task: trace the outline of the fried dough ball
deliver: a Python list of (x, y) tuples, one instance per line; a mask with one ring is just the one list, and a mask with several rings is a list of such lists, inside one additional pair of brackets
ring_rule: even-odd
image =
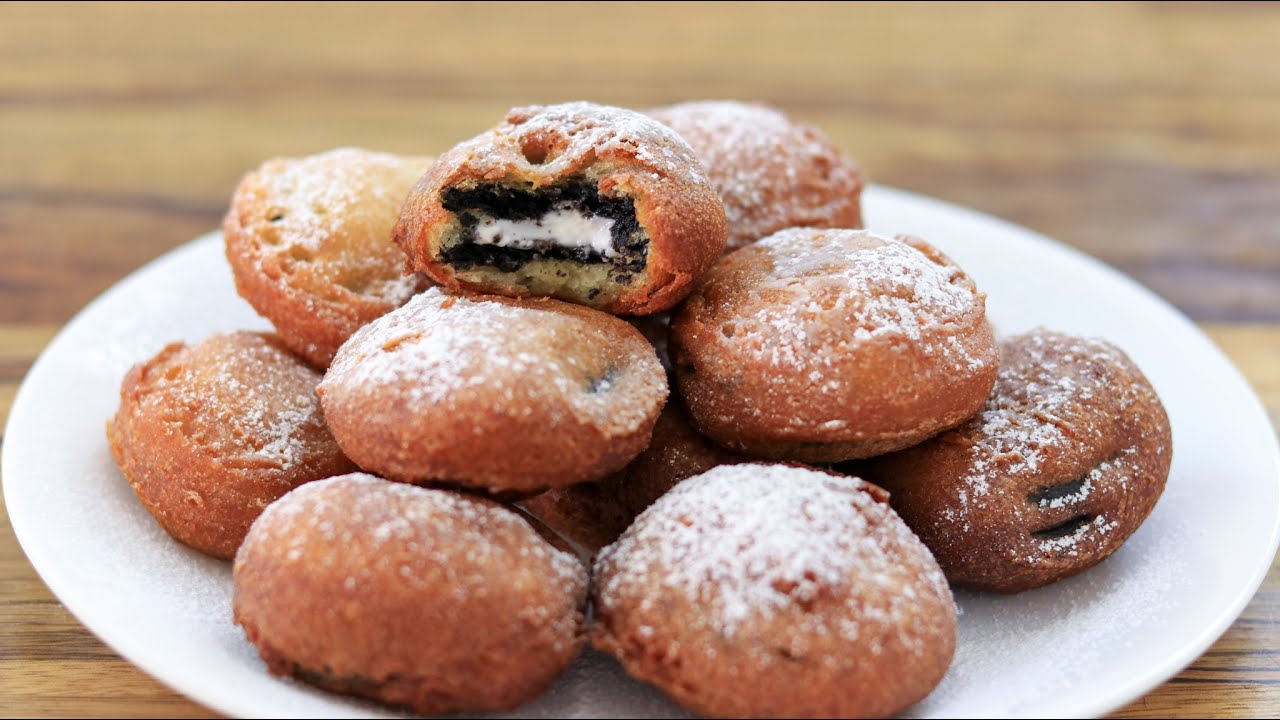
[(693, 712), (715, 717), (888, 717), (921, 700), (939, 683), (951, 661), (955, 649), (957, 612), (944, 576), (925, 547), (888, 506), (883, 490), (856, 479), (786, 465), (725, 465), (685, 481), (652, 505), (595, 563), (593, 645), (617, 658), (633, 677), (652, 683)]
[(985, 314), (985, 297), (960, 267), (924, 241), (909, 237), (889, 238), (858, 230), (792, 228), (722, 257), (673, 319), (670, 340), (677, 384), (695, 426), (722, 446), (754, 455), (801, 462), (837, 462), (876, 455), (916, 444), (969, 418), (983, 405), (995, 381), (999, 354)]
[(724, 250), (727, 229), (723, 206), (690, 147), (669, 128), (640, 113), (620, 108), (581, 102), (513, 109), (499, 126), (451, 149), (411, 191), (394, 234), (410, 259), (410, 268), (423, 271), (445, 287), (514, 296), (550, 296), (617, 314), (646, 315), (666, 310), (678, 303)]
[(357, 473), (309, 484), (275, 502), (255, 523), (234, 562), (234, 616), (273, 674), (288, 675), (335, 692), (368, 697), (426, 714), (512, 709), (547, 690), (578, 653), (585, 639), (586, 568), (572, 555), (552, 547), (521, 515), (492, 501), (449, 491), (416, 487)]
[(763, 105), (728, 101), (697, 101), (648, 110), (649, 114), (678, 133), (693, 149), (722, 200), (729, 225), (728, 250), (737, 249), (787, 227), (862, 228), (860, 198), (864, 183), (859, 167), (841, 153), (819, 128), (794, 121), (778, 110)]
[(363, 469), (396, 480), (419, 483), (444, 482), (507, 496), (598, 480), (626, 465), (648, 445), (653, 426), (668, 394), (665, 376), (651, 345), (627, 322), (588, 308), (549, 299), (450, 294), (434, 287), (359, 331), (341, 349), (319, 389), (328, 424), (346, 453)]
[(404, 157), (350, 148), (343, 148), (303, 158), (281, 158), (268, 161), (240, 181), (223, 224), (226, 251), (240, 295), (273, 324), (288, 346), (318, 367), (328, 367), (337, 348), (358, 328), (400, 305), (429, 284), (425, 276), (404, 274), (404, 253), (392, 242), (391, 232), (409, 188), (434, 162), (430, 157)]
[(1038, 329), (1003, 341), (1000, 374), (994, 391), (977, 416), (923, 444), (877, 460), (870, 471), (891, 492), (893, 506), (929, 546), (953, 584), (1012, 594), (1047, 584), (1089, 569), (1116, 551), (1148, 517), (1165, 487), (1171, 461), (1171, 430), (1166, 412), (1150, 383), (1125, 353), (1110, 343)]
[(120, 407), (106, 429), (113, 456), (143, 505), (169, 534), (184, 544), (219, 558), (231, 559), (257, 515), (270, 503), (298, 485), (355, 469), (327, 430), (315, 391), (321, 375), (296, 356), (274, 335), (243, 331), (213, 336), (196, 345), (170, 344), (153, 358), (132, 368), (122, 384)]

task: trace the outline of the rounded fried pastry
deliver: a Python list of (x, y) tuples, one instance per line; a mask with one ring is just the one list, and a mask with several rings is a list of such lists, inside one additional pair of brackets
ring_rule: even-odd
[(1152, 386), (1125, 353), (1110, 343), (1038, 329), (1003, 341), (1000, 373), (994, 391), (977, 416), (927, 442), (873, 462), (870, 473), (891, 492), (893, 506), (928, 545), (953, 583), (976, 589), (1012, 593), (1045, 585), (1091, 568), (1117, 550), (1150, 515), (1165, 486), (1171, 462), (1171, 433), (1168, 418)]
[(591, 309), (550, 299), (450, 294), (433, 287), (357, 332), (341, 349), (319, 389), (327, 420), (343, 450), (362, 468), (388, 478), (415, 483), (442, 482), (509, 496), (597, 480), (623, 467), (648, 445), (653, 425), (667, 397), (667, 382), (652, 346), (627, 322)]
[(890, 238), (859, 230), (792, 228), (722, 257), (673, 319), (670, 340), (677, 384), (695, 426), (723, 446), (755, 455), (802, 462), (835, 462), (872, 456), (907, 447), (966, 420), (982, 406), (995, 380), (999, 354), (985, 314), (985, 297), (961, 268), (925, 241), (906, 236)]
[(408, 196), (395, 231), (395, 238), (409, 256), (409, 268), (424, 271), (445, 287), (516, 296), (550, 296), (617, 314), (649, 314), (667, 310), (682, 299), (725, 248), (726, 222), (721, 202), (689, 146), (668, 128), (642, 114), (619, 108), (581, 102), (513, 109), (497, 127), (447, 151)]
[(120, 407), (106, 428), (112, 455), (141, 502), (167, 532), (182, 543), (215, 557), (231, 559), (253, 521), (269, 503), (302, 483), (354, 470), (326, 427), (315, 390), (321, 375), (288, 350), (277, 336), (243, 331), (213, 336), (196, 345), (170, 344), (153, 358), (132, 368), (122, 382)]
[(648, 110), (649, 114), (678, 133), (692, 147), (723, 202), (729, 226), (727, 249), (734, 250), (788, 227), (862, 228), (860, 196), (865, 184), (860, 169), (816, 127), (794, 121), (776, 109), (763, 105), (729, 101), (696, 101)]
[(957, 610), (943, 575), (925, 547), (888, 506), (883, 491), (858, 479), (782, 465), (734, 465), (720, 467), (685, 481), (657, 501), (596, 559), (593, 589), (595, 620), (591, 638), (595, 647), (616, 657), (632, 676), (652, 683), (692, 711), (711, 717), (888, 717), (921, 700), (940, 682), (955, 652)]
[(586, 569), (572, 554), (553, 548), (521, 515), (492, 501), (453, 492), (409, 486), (358, 473), (310, 484), (278, 500), (256, 521), (234, 563), (233, 615), (272, 673), (296, 678), (332, 691), (366, 697), (426, 714), (511, 709), (544, 693), (576, 656), (585, 640)]
[(338, 347), (359, 327), (400, 305), (429, 284), (424, 274), (404, 274), (404, 253), (391, 241), (391, 232), (409, 188), (434, 162), (428, 157), (404, 157), (350, 148), (343, 148), (303, 158), (281, 158), (268, 161), (240, 181), (223, 224), (226, 251), (239, 294), (274, 325), (289, 347), (320, 368), (327, 367)]

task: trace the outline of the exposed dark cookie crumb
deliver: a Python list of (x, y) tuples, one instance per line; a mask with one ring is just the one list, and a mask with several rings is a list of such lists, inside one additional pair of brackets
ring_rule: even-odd
[(618, 378), (619, 370), (616, 366), (610, 366), (603, 375), (589, 382), (587, 388), (587, 393), (592, 394), (606, 391), (610, 389), (614, 381)]
[(1048, 503), (1061, 498), (1073, 496), (1081, 491), (1084, 487), (1087, 476), (1083, 476), (1073, 481), (1051, 486), (1041, 489), (1028, 495), (1028, 501), (1038, 504)]
[[(490, 184), (466, 188), (453, 187), (443, 191), (442, 202), (444, 208), (457, 215), (462, 226), (461, 241), (443, 250), (439, 257), (461, 271), (480, 266), (493, 267), (504, 272), (513, 272), (532, 260), (565, 260), (589, 264), (609, 264), (613, 266), (614, 281), (626, 284), (631, 278), (630, 273), (642, 272), (646, 265), (648, 239), (636, 218), (633, 199), (627, 198), (611, 198), (600, 195), (592, 182), (579, 179), (533, 191), (505, 185)], [(477, 224), (485, 217), (517, 221), (539, 219), (554, 209), (570, 208), (589, 216), (604, 217), (614, 221), (611, 230), (613, 248), (618, 254), (609, 258), (584, 247), (566, 247), (555, 244), (551, 237), (529, 249), (478, 244), (474, 243)]]
[(1071, 535), (1085, 525), (1089, 524), (1094, 520), (1095, 516), (1088, 513), (1075, 516), (1067, 520), (1052, 526), (1038, 530), (1033, 531), (1032, 535), (1044, 539), (1050, 539), (1064, 537)]

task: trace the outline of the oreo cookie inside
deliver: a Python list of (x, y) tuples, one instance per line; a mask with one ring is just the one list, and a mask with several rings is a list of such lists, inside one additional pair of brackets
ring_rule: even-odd
[(442, 194), (443, 207), (458, 217), (462, 229), (457, 240), (441, 250), (440, 259), (459, 270), (486, 267), (513, 273), (532, 261), (567, 261), (591, 265), (608, 266), (609, 279), (622, 284), (645, 268), (649, 239), (637, 220), (633, 199), (601, 196), (594, 183), (585, 179), (576, 179), (537, 190), (530, 190), (509, 185), (485, 184), (467, 188), (451, 187)]

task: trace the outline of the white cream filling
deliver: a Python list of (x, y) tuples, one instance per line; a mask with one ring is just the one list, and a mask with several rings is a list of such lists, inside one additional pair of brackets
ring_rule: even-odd
[(586, 247), (602, 257), (614, 257), (619, 253), (614, 249), (611, 230), (615, 220), (596, 216), (588, 216), (571, 209), (555, 209), (536, 219), (513, 220), (487, 217), (480, 220), (475, 229), (474, 243), (478, 244), (532, 250), (540, 243), (548, 241), (557, 246), (572, 248)]

